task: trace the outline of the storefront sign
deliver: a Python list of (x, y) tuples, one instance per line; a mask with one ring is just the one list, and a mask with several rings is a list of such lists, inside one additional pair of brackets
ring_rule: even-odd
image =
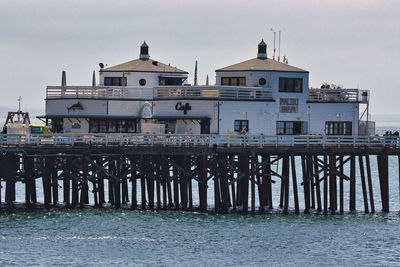
[(191, 107), (189, 103), (184, 104), (184, 105), (180, 102), (178, 102), (175, 107), (176, 110), (183, 110), (185, 115), (186, 115), (188, 110), (191, 110)]
[(296, 98), (280, 98), (280, 113), (298, 113), (298, 99)]

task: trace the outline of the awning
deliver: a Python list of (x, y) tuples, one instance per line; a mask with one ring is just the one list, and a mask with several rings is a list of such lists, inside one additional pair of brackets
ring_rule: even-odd
[(81, 118), (100, 119), (122, 119), (126, 120), (131, 119), (138, 119), (138, 117), (136, 116), (116, 116), (98, 115), (40, 115), (42, 116), (37, 116), (38, 119), (52, 119), (71, 118)]
[(160, 74), (159, 77), (162, 78), (182, 78), (187, 79), (187, 76), (170, 74)]
[(210, 120), (211, 118), (203, 116), (152, 116), (151, 120), (152, 119), (163, 120)]

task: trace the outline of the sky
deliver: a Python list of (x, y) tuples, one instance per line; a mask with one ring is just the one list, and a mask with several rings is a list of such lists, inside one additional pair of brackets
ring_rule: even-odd
[(205, 83), (207, 74), (210, 78), (210, 84), (215, 83), (215, 70), (230, 65), (255, 57), (257, 53), (257, 45), (263, 37), (268, 46), (268, 57), (273, 56), (273, 30), (281, 32), (281, 56), (286, 55), (291, 65), (310, 71), (310, 87), (319, 87), (324, 82), (342, 85), (346, 88), (357, 88), (371, 90), (370, 111), (372, 115), (399, 114), (400, 84), (398, 77), (400, 69), (400, 0), (394, 0), (303, 0), (210, 0), (195, 1), (187, 0), (132, 0), (128, 1), (114, 0), (0, 0), (0, 73), (1, 85), (0, 110), (17, 109), (17, 96), (22, 96), (24, 109), (36, 115), (44, 114), (44, 102), (46, 85), (60, 85), (62, 69), (67, 72), (67, 85), (91, 85), (93, 70), (99, 71), (99, 62), (112, 66), (138, 58), (140, 45), (146, 40), (151, 58), (190, 72), (189, 83), (193, 83), (194, 63), (198, 60), (198, 78), (200, 85)]

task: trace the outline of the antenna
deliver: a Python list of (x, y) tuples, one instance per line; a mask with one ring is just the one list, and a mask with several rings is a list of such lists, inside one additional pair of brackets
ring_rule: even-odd
[(275, 60), (276, 46), (276, 31), (275, 33), (274, 29), (270, 28), (271, 32), (272, 31), (274, 35), (274, 43), (273, 56), (273, 60)]
[(279, 29), (279, 34), (278, 49), (278, 61), (280, 61), (280, 53), (281, 39), (281, 32)]

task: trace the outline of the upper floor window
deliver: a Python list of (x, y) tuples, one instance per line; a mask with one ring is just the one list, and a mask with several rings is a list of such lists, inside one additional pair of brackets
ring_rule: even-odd
[(159, 85), (163, 86), (166, 85), (166, 86), (173, 85), (171, 86), (178, 85), (182, 85), (184, 78), (178, 77), (180, 78), (170, 77), (160, 77), (159, 80)]
[(343, 122), (327, 121), (325, 124), (325, 134), (328, 135), (352, 135), (352, 122), (348, 121)]
[(221, 85), (228, 86), (246, 86), (246, 78), (244, 77), (222, 77), (221, 80)]
[(303, 90), (302, 86), (303, 82), (303, 79), (301, 78), (279, 78), (279, 92), (280, 92), (301, 93)]
[(104, 85), (107, 86), (126, 86), (127, 84), (127, 78), (125, 77), (104, 77)]

